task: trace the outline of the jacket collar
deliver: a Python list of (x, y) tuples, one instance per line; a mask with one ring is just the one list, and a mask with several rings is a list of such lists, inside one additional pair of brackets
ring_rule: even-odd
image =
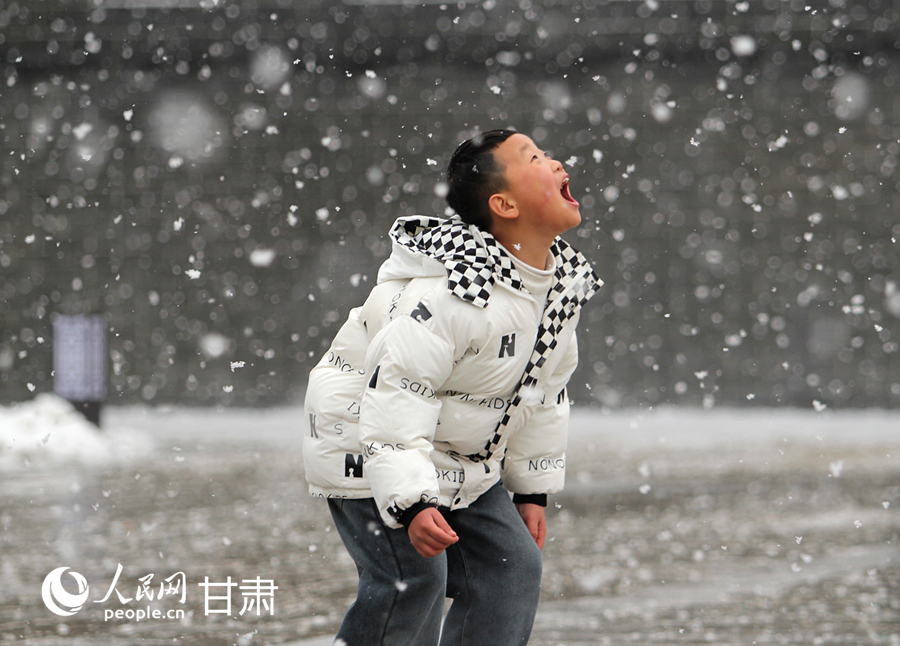
[[(388, 233), (395, 243), (439, 261), (447, 270), (449, 291), (461, 299), (483, 308), (487, 306), (495, 284), (500, 282), (515, 290), (523, 290), (523, 283), (509, 256), (490, 233), (466, 224), (457, 215), (447, 219), (424, 216), (399, 217)], [(550, 250), (555, 259), (556, 271), (550, 298), (574, 286), (577, 293), (576, 301), (579, 308), (602, 283), (593, 272), (586, 257), (558, 237)]]

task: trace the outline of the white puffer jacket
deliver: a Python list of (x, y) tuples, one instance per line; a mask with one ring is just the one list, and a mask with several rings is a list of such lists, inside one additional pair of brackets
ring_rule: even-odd
[(509, 258), (490, 235), (455, 218), (448, 220), (416, 216), (398, 219), (391, 231), (394, 252), (379, 270), (378, 282), (363, 306), (353, 309), (324, 357), (310, 373), (305, 405), (309, 424), (303, 442), (304, 465), (311, 495), (327, 497), (374, 498), (388, 527), (398, 527), (403, 512), (418, 503), (438, 504), (454, 509), (468, 506), (502, 477), (505, 488), (517, 494), (548, 494), (563, 488), (569, 403), (564, 388), (577, 363), (576, 326), (580, 307), (601, 284), (584, 258), (560, 239), (553, 247), (557, 273), (545, 307), (527, 292)]

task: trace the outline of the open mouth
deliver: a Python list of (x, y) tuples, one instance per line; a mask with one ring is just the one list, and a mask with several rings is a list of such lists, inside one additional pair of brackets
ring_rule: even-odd
[(565, 200), (571, 204), (578, 206), (579, 205), (578, 201), (573, 198), (570, 193), (569, 188), (569, 179), (567, 176), (563, 181), (560, 191), (563, 198)]

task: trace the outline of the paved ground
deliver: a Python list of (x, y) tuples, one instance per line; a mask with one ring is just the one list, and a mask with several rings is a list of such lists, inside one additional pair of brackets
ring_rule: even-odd
[[(860, 413), (853, 415), (718, 411), (575, 416), (567, 492), (554, 497), (545, 557), (544, 596), (531, 645), (536, 646), (717, 644), (725, 645), (843, 644), (900, 645), (900, 426), (891, 415)], [(321, 502), (308, 499), (300, 474), (296, 430), (302, 412), (112, 411), (107, 422), (152, 432), (157, 446), (129, 462), (96, 467), (38, 464), (0, 473), (0, 640), (38, 645), (179, 644), (205, 646), (265, 644), (326, 645), (354, 594), (355, 574)], [(91, 592), (84, 608), (69, 618), (52, 614), (41, 601), (41, 583), (50, 571), (63, 565), (83, 574)], [(268, 599), (275, 607), (239, 611), (251, 596), (233, 589), (231, 614), (212, 613), (200, 582), (224, 583), (230, 575), (235, 582), (272, 581), (279, 587)], [(185, 603), (174, 594), (136, 599), (142, 578), (155, 591), (163, 579), (183, 571)], [(186, 610), (184, 619), (105, 619), (106, 611), (142, 609)], [(110, 589), (119, 563), (124, 567), (115, 589), (131, 602), (102, 598)], [(77, 592), (73, 578), (61, 579), (69, 593)]]

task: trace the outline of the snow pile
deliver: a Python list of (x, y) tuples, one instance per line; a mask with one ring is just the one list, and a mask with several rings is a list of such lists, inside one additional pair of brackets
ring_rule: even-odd
[(113, 431), (100, 430), (84, 418), (69, 402), (54, 395), (45, 393), (39, 395), (32, 401), (9, 408), (0, 407), (0, 469), (4, 469), (72, 463), (98, 465), (145, 455), (153, 447), (149, 437), (136, 431), (119, 428)]
[(713, 409), (662, 406), (649, 410), (598, 411), (577, 407), (572, 410), (570, 421), (570, 443), (577, 445), (602, 441), (605, 445), (635, 448), (659, 448), (667, 451), (716, 452), (731, 449), (742, 450), (761, 447), (782, 447), (787, 443), (798, 445), (842, 447), (899, 446), (900, 440), (895, 412), (881, 409), (849, 410), (783, 408), (741, 408), (721, 407)]

